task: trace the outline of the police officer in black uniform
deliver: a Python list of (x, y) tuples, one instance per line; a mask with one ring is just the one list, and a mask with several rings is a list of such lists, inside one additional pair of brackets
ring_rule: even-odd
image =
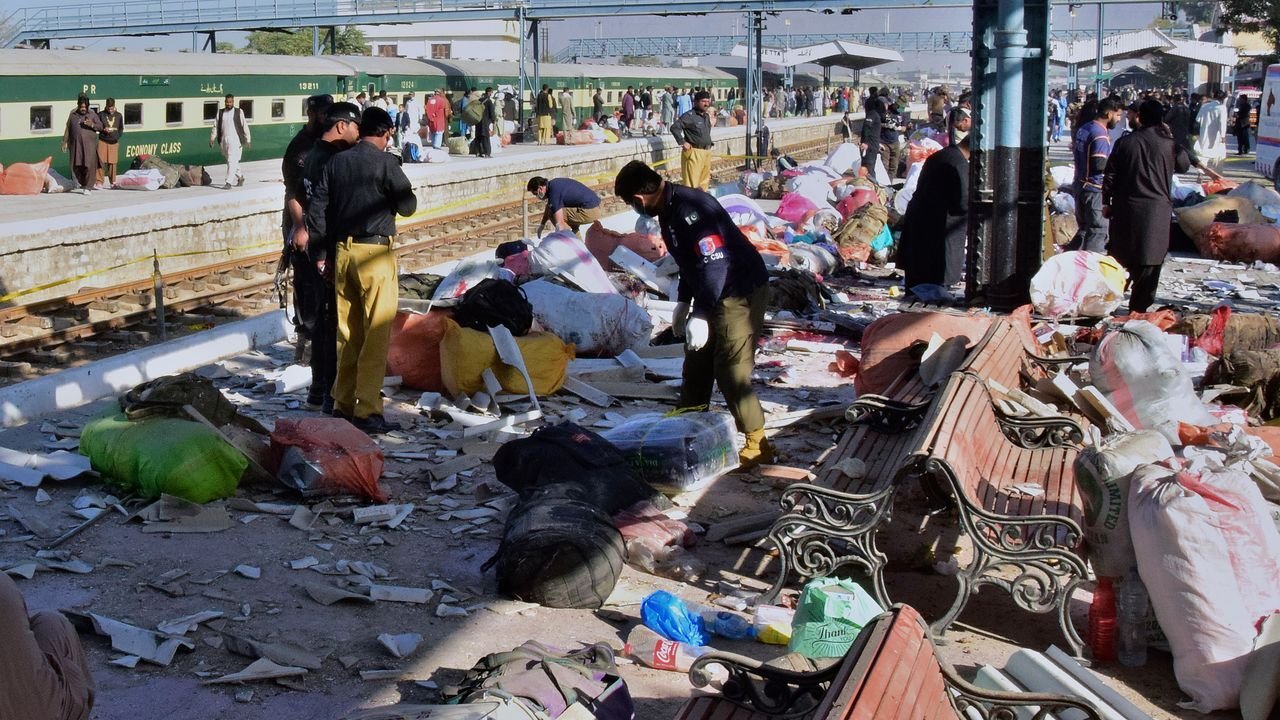
[[(305, 245), (301, 250), (306, 256), (313, 272), (321, 279), (323, 286), (316, 296), (315, 324), (312, 329), (310, 366), (312, 370), (312, 382), (308, 399), (319, 398), (323, 413), (332, 414), (334, 406), (330, 391), (336, 375), (337, 355), (337, 340), (336, 300), (331, 266), (335, 252), (335, 243), (332, 237), (308, 234)], [(304, 215), (309, 207), (314, 190), (323, 180), (323, 172), (329, 161), (336, 154), (354, 145), (359, 136), (360, 108), (353, 103), (341, 102), (329, 106), (322, 124), (323, 134), (318, 138), (305, 159), (302, 174), (303, 197), (302, 204)]]
[(397, 310), (398, 280), (393, 247), (397, 215), (410, 216), (417, 208), (416, 196), (396, 157), (385, 151), (393, 136), (393, 123), (385, 110), (371, 106), (361, 114), (359, 141), (352, 149), (334, 155), (326, 165), (312, 193), (306, 217), (310, 233), (332, 240), (337, 248), (333, 263), (338, 329), (338, 369), (332, 389), (335, 416), (346, 417), (367, 433), (380, 433), (397, 428), (384, 420), (381, 394), (392, 324)]
[[(303, 166), (307, 155), (323, 132), (326, 113), (333, 101), (329, 94), (310, 96), (306, 101), (308, 123), (296, 134), (287, 147), (282, 162), (282, 175), (285, 192), (282, 226), (284, 245), (280, 273), (286, 265), (293, 270), (294, 323), (297, 336), (296, 360), (301, 363), (307, 355), (307, 346), (313, 339), (319, 305), (325, 292), (325, 283), (315, 272), (306, 255), (307, 235), (304, 220)], [(321, 405), (322, 397), (313, 386), (308, 396), (308, 404)]]
[(714, 196), (700, 190), (668, 182), (642, 161), (631, 161), (620, 172), (615, 181), (615, 194), (641, 214), (657, 217), (667, 247), (679, 266), (678, 304), (672, 330), (687, 341), (680, 403), (683, 408), (708, 405), (714, 384), (718, 384), (740, 431), (746, 435), (746, 444), (739, 457), (742, 469), (773, 461), (773, 449), (765, 435), (763, 411), (751, 384), (756, 343), (761, 333), (767, 298), (768, 273), (761, 257)]

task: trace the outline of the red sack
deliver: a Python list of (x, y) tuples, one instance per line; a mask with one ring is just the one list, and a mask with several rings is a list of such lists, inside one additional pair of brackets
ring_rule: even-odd
[(386, 502), (387, 497), (378, 484), (384, 465), (383, 453), (374, 441), (346, 420), (329, 417), (283, 417), (278, 419), (271, 434), (270, 457), (270, 470), (279, 476), (286, 453), (290, 448), (297, 448), (308, 463), (319, 472), (307, 475), (300, 487), (291, 479), (285, 482), (297, 488), (305, 495), (360, 495), (378, 502)]
[(583, 145), (592, 144), (595, 142), (593, 134), (588, 130), (572, 130), (563, 132), (563, 142), (567, 145)]
[(46, 157), (43, 161), (36, 163), (13, 163), (4, 168), (0, 178), (0, 195), (32, 195), (41, 193), (44, 189), (47, 173), (51, 163), (51, 157)]
[(915, 313), (904, 312), (886, 316), (871, 323), (864, 332), (861, 343), (861, 369), (855, 377), (855, 387), (859, 395), (884, 392), (897, 377), (915, 367), (918, 357), (912, 346), (918, 342), (928, 342), (934, 332), (944, 339), (960, 336), (967, 337), (970, 345), (980, 340), (989, 328), (992, 317), (980, 315), (958, 315), (937, 312)]
[(1221, 260), (1249, 262), (1260, 260), (1267, 263), (1280, 263), (1280, 228), (1270, 225), (1221, 223), (1213, 222), (1195, 240), (1196, 247), (1204, 257)]
[(411, 388), (437, 392), (446, 392), (441, 374), (440, 345), (447, 326), (446, 319), (452, 314), (442, 311), (434, 311), (424, 314), (399, 311), (393, 321), (392, 333), (387, 356), (387, 368), (390, 375), (400, 376), (404, 385)]
[(845, 221), (850, 217), (861, 207), (871, 202), (879, 202), (878, 195), (874, 189), (859, 186), (854, 189), (852, 193), (841, 200), (836, 207)]
[(1238, 187), (1238, 183), (1228, 179), (1224, 178), (1216, 180), (1211, 180), (1202, 184), (1201, 187), (1206, 197), (1216, 194), (1220, 192)]
[(660, 235), (651, 235), (636, 232), (621, 233), (606, 228), (597, 220), (586, 230), (584, 243), (589, 251), (606, 270), (612, 266), (610, 256), (619, 245), (626, 247), (650, 262), (656, 262), (668, 254), (665, 244)]
[(661, 512), (652, 502), (646, 500), (620, 511), (612, 516), (612, 520), (626, 542), (642, 538), (647, 538), (659, 546), (669, 546), (692, 547), (696, 542), (696, 536), (684, 522), (670, 518)]

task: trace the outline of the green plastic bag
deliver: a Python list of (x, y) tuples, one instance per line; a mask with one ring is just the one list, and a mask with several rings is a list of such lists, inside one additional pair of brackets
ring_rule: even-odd
[(79, 451), (90, 458), (93, 468), (115, 485), (146, 498), (157, 498), (162, 494), (173, 495), (193, 502), (204, 503), (233, 494), (249, 461), (209, 427), (193, 421), (161, 417), (130, 421), (121, 413), (94, 420), (83, 428)]
[(844, 657), (862, 628), (873, 619), (885, 611), (860, 585), (848, 580), (837, 578), (816, 578), (805, 585), (798, 603), (793, 622), (792, 635), (788, 649), (811, 659)]

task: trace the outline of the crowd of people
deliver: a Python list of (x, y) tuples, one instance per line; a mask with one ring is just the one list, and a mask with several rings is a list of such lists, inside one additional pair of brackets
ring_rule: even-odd
[(1170, 243), (1171, 189), (1173, 175), (1195, 167), (1214, 179), (1221, 179), (1218, 169), (1227, 154), (1227, 136), (1230, 131), (1237, 138), (1237, 155), (1249, 153), (1251, 105), (1244, 93), (1233, 108), (1220, 87), (1203, 96), (1180, 91), (1149, 92), (1135, 98), (1118, 93), (1102, 98), (1080, 92), (1064, 108), (1065, 94), (1056, 91), (1049, 99), (1049, 130), (1052, 139), (1057, 117), (1071, 126), (1074, 167), (1074, 194), (1078, 231), (1066, 249), (1108, 253), (1129, 271), (1130, 312), (1144, 312), (1154, 303), (1161, 270)]

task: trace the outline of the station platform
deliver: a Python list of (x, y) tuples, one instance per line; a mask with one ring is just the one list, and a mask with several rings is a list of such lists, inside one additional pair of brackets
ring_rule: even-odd
[[(151, 276), (153, 255), (159, 255), (161, 272), (167, 273), (269, 252), (280, 246), (283, 197), (279, 159), (244, 163), (245, 185), (222, 190), (226, 166), (205, 166), (216, 185), (155, 191), (102, 190), (83, 195), (74, 193), (0, 197), (0, 235), (8, 239), (0, 257), (0, 306), (36, 302), (95, 287), (106, 287)], [(451, 155), (449, 162), (403, 166), (418, 194), (418, 214), (401, 222), (406, 225), (522, 199), (529, 176), (572, 177), (591, 184), (607, 182), (626, 162), (636, 159), (677, 168), (680, 151), (673, 137), (667, 135), (585, 146), (513, 145), (502, 149), (489, 159)], [(784, 145), (829, 139), (833, 144), (840, 141), (835, 132), (837, 115), (773, 120), (767, 122), (774, 144)], [(713, 129), (717, 157), (743, 157), (747, 145), (742, 126)]]

